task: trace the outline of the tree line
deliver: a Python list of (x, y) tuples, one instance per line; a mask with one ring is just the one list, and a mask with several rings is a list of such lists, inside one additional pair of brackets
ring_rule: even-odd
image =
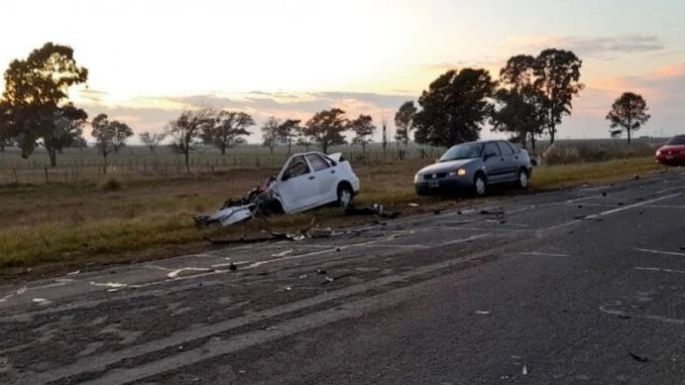
[[(488, 125), (495, 131), (508, 133), (512, 139), (535, 149), (536, 139), (547, 133), (552, 144), (563, 118), (571, 114), (573, 101), (585, 86), (580, 82), (582, 62), (573, 52), (559, 49), (545, 49), (538, 56), (520, 55), (509, 58), (496, 81), (487, 70), (468, 68), (449, 70), (435, 79), (416, 101), (408, 101), (400, 106), (394, 117), (396, 128), (394, 140), (407, 146), (412, 136), (417, 143), (444, 147), (478, 139), (483, 128)], [(0, 151), (11, 144), (21, 149), (21, 157), (28, 158), (39, 145), (45, 148), (54, 168), (57, 156), (64, 148), (86, 146), (83, 130), (88, 123), (98, 151), (103, 157), (106, 169), (108, 155), (119, 152), (133, 133), (133, 128), (101, 113), (89, 122), (87, 112), (71, 103), (68, 96), (68, 88), (88, 82), (88, 70), (76, 63), (72, 47), (47, 43), (42, 47), (33, 51), (26, 58), (13, 60), (4, 74), (5, 88), (0, 99)], [(153, 152), (168, 135), (172, 138), (170, 146), (175, 151), (184, 155), (187, 168), (190, 151), (198, 143), (215, 146), (223, 155), (231, 147), (245, 143), (255, 120), (246, 112), (204, 108), (185, 111), (167, 126), (163, 133), (140, 133), (140, 140)], [(364, 153), (377, 128), (371, 116), (362, 114), (351, 120), (339, 107), (315, 113), (306, 123), (296, 119), (281, 120), (270, 117), (261, 128), (263, 144), (272, 150), (278, 145), (287, 145), (289, 155), (293, 144), (309, 148), (316, 144), (325, 153), (331, 147), (347, 143), (346, 133), (352, 133), (351, 144), (361, 146)], [(632, 133), (646, 123), (650, 117), (644, 97), (627, 91), (616, 100), (606, 118), (610, 123), (612, 137), (626, 132), (630, 143)], [(383, 149), (387, 146), (387, 124), (382, 121)]]
[[(433, 81), (417, 100), (418, 109), (413, 101), (407, 101), (400, 107), (395, 116), (397, 131), (396, 139), (406, 145), (413, 130), (416, 143), (448, 147), (459, 143), (477, 140), (483, 127), (489, 125), (493, 131), (508, 133), (511, 139), (535, 150), (536, 139), (547, 133), (551, 144), (555, 143), (558, 127), (565, 116), (571, 115), (573, 100), (585, 86), (580, 82), (582, 62), (573, 52), (559, 49), (545, 49), (536, 56), (520, 55), (511, 57), (500, 71), (499, 80), (494, 80), (487, 70), (467, 68), (448, 71)], [(612, 137), (619, 136), (625, 131), (630, 144), (632, 132), (642, 127), (650, 118), (645, 100), (641, 95), (631, 92), (624, 92), (614, 103), (606, 118), (610, 123)]]

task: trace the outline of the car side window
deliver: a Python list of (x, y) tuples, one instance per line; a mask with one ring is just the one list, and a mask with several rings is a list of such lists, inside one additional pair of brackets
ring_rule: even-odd
[(306, 157), (309, 162), (311, 166), (315, 172), (323, 170), (329, 167), (328, 163), (324, 158), (319, 155), (315, 154), (310, 154), (306, 155)]
[(497, 146), (498, 146), (501, 153), (506, 156), (507, 155), (512, 155), (514, 152), (511, 147), (507, 143), (503, 142), (497, 142)]
[(306, 162), (303, 156), (298, 156), (293, 158), (289, 164), (286, 170), (285, 174), (288, 178), (292, 178), (307, 174), (310, 172), (309, 167)]
[(496, 144), (491, 142), (485, 144), (484, 149), (484, 155), (491, 156), (499, 156), (500, 154)]

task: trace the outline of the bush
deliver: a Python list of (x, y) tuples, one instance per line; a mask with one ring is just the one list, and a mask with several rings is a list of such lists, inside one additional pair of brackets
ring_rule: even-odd
[(580, 162), (582, 159), (578, 150), (576, 147), (571, 147), (556, 145), (552, 145), (545, 150), (542, 155), (543, 160), (545, 164), (553, 165), (562, 164), (567, 164)]
[(102, 181), (98, 186), (98, 190), (102, 191), (103, 192), (110, 192), (117, 191), (121, 190), (123, 186), (122, 185), (120, 181), (113, 177), (108, 177), (108, 178)]

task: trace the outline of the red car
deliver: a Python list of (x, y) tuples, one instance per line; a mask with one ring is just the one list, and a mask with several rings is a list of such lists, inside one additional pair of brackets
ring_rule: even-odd
[(676, 165), (685, 165), (685, 135), (678, 135), (669, 140), (665, 145), (657, 150), (655, 157), (657, 162), (667, 165), (675, 166)]

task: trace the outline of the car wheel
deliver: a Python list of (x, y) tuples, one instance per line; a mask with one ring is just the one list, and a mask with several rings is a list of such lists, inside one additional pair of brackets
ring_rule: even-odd
[(341, 185), (338, 189), (338, 203), (343, 209), (347, 209), (351, 205), (353, 198), (353, 192), (350, 186), (346, 185)]
[(474, 192), (476, 196), (482, 196), (486, 194), (487, 186), (485, 178), (482, 174), (479, 174), (475, 176), (473, 184), (474, 188)]
[(527, 189), (529, 185), (529, 180), (528, 173), (524, 170), (523, 169), (519, 171), (518, 180), (518, 186), (522, 189)]

